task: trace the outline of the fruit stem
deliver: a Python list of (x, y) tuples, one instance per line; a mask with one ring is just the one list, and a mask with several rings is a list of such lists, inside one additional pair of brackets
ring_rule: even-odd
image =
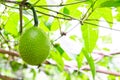
[(25, 3), (27, 7), (28, 7), (32, 10), (33, 14), (34, 22), (34, 27), (38, 27), (38, 18), (36, 12), (34, 8), (30, 3), (27, 2)]
[(34, 7), (31, 7), (32, 13), (33, 11), (34, 22), (34, 26), (37, 27), (38, 27), (38, 18), (35, 10)]

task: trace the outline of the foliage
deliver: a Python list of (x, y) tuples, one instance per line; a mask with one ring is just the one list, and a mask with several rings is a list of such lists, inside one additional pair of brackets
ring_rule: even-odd
[[(99, 80), (99, 78), (102, 80), (120, 80), (120, 73), (116, 73), (120, 71), (119, 66), (115, 62), (116, 57), (119, 57), (119, 52), (111, 53), (111, 51), (112, 51), (110, 46), (103, 46), (112, 44), (112, 36), (108, 34), (102, 33), (101, 35), (101, 29), (106, 30), (105, 32), (107, 33), (107, 30), (116, 31), (120, 31), (120, 30), (113, 27), (115, 25), (114, 22), (115, 19), (117, 23), (120, 21), (119, 16), (120, 12), (119, 3), (120, 0), (56, 0), (22, 0), (13, 0), (15, 1), (9, 0), (1, 0), (0, 3), (0, 54), (0, 78), (3, 79), (8, 80), (12, 78), (16, 78), (22, 80), (40, 80), (38, 79), (45, 80)], [(19, 51), (18, 52), (19, 39), (21, 35), (21, 32), (24, 32), (27, 28), (32, 27), (34, 22), (32, 10), (31, 12), (30, 7), (32, 6), (25, 5), (26, 1), (30, 3), (35, 9), (39, 20), (39, 24), (38, 27), (39, 27), (43, 30), (49, 35), (51, 43), (51, 49), (50, 54), (45, 62), (40, 66), (32, 66), (25, 63), (18, 55)], [(111, 54), (105, 54), (106, 52), (108, 53), (109, 52)], [(111, 72), (108, 70), (114, 71), (116, 72)], [(101, 44), (98, 43), (102, 40)], [(16, 51), (17, 52), (12, 52), (12, 51)], [(102, 47), (99, 45), (103, 45)], [(97, 51), (99, 52), (94, 52)]]

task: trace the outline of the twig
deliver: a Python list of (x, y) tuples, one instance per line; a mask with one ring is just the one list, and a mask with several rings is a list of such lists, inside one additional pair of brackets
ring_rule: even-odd
[[(78, 4), (83, 2), (87, 2), (85, 0), (83, 1), (79, 1), (66, 4), (54, 5), (36, 5), (36, 7), (59, 7), (71, 5)], [(5, 0), (4, 2), (17, 4), (21, 4), (21, 2), (17, 1)], [(28, 0), (24, 0), (23, 3), (27, 1)]]
[(40, 13), (47, 16), (53, 17), (58, 19), (71, 20), (73, 19), (69, 18), (60, 17), (49, 14), (36, 10), (36, 12)]
[(7, 42), (9, 41), (4, 37), (2, 33), (0, 31), (0, 35), (6, 43)]
[[(59, 30), (60, 31), (60, 36), (53, 41), (56, 41), (64, 36), (68, 33), (64, 32), (61, 30), (61, 25), (60, 25), (60, 22), (59, 22), (59, 27), (60, 29)], [(59, 20), (58, 20), (59, 21)]]
[(70, 18), (74, 20), (78, 20), (78, 21), (80, 20), (73, 17), (60, 12), (50, 9), (44, 7), (40, 7), (40, 8), (51, 11), (64, 16)]
[(28, 0), (23, 0), (22, 2), (24, 5), (27, 1)]
[(107, 29), (114, 30), (115, 31), (119, 31), (120, 33), (120, 30), (116, 29), (103, 26), (102, 26), (95, 24), (85, 21), (84, 22), (84, 23), (96, 26)]
[(60, 4), (63, 4), (63, 0), (61, 0)]
[[(9, 39), (8, 41), (0, 31), (0, 35), (7, 44), (9, 43)], [(9, 50), (11, 48), (9, 44), (8, 46)]]
[(64, 36), (62, 35), (60, 35), (57, 39), (53, 40), (56, 41), (62, 37)]
[(3, 3), (0, 3), (7, 7), (14, 8), (15, 9), (19, 9), (19, 8), (7, 5)]
[[(87, 11), (81, 19), (82, 20), (84, 20), (82, 22), (87, 19), (88, 19), (88, 17), (92, 14), (94, 10), (93, 10), (89, 13), (88, 13), (93, 6), (94, 6), (97, 1), (97, 0), (92, 4), (91, 5), (88, 9)], [(87, 17), (87, 18), (86, 19), (86, 17)]]
[(17, 1), (5, 0), (2, 2), (12, 3), (16, 4), (20, 4), (22, 2)]
[[(78, 24), (79, 26), (79, 23), (76, 24), (76, 25), (71, 28), (71, 29), (66, 32), (65, 33), (64, 31), (65, 35), (74, 29), (75, 29)], [(60, 35), (59, 37), (54, 40), (55, 41), (56, 41), (64, 36), (64, 35)]]
[(34, 7), (60, 7), (65, 6), (78, 4), (83, 2), (87, 2), (85, 1), (76, 1), (78, 2), (74, 2), (66, 4), (54, 5), (37, 5)]
[[(86, 21), (95, 21), (106, 22), (106, 21), (97, 19), (86, 19)], [(108, 23), (112, 24), (116, 24), (117, 23), (109, 22), (111, 21), (107, 21)]]
[(78, 23), (71, 28), (71, 29), (66, 32), (67, 33), (68, 33), (78, 26), (80, 23), (78, 21)]

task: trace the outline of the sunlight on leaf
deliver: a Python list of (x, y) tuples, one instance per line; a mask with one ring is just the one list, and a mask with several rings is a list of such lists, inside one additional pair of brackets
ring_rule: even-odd
[(5, 30), (7, 31), (13, 35), (17, 36), (18, 32), (19, 32), (18, 30), (19, 26), (18, 25), (19, 21), (18, 23), (19, 19), (19, 14), (17, 13), (11, 13), (11, 15), (7, 18), (9, 18), (5, 26)]
[[(110, 8), (99, 8), (98, 11), (101, 17), (102, 17), (107, 21), (111, 28), (113, 25), (113, 20), (112, 9)], [(107, 12), (104, 12), (105, 11)], [(108, 13), (109, 13), (109, 14), (108, 15)]]
[(85, 24), (81, 27), (82, 33), (82, 34), (84, 42), (85, 49), (90, 53), (91, 53), (96, 45), (96, 44), (98, 37), (98, 26), (91, 25), (87, 24)]

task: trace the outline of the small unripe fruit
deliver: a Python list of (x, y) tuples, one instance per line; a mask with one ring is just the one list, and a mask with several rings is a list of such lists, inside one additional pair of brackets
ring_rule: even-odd
[(32, 27), (30, 28), (24, 32), (20, 38), (19, 45), (19, 50), (21, 58), (27, 63), (31, 65), (39, 65), (46, 59), (49, 54), (50, 50), (50, 41), (48, 37), (44, 31), (37, 27)]

